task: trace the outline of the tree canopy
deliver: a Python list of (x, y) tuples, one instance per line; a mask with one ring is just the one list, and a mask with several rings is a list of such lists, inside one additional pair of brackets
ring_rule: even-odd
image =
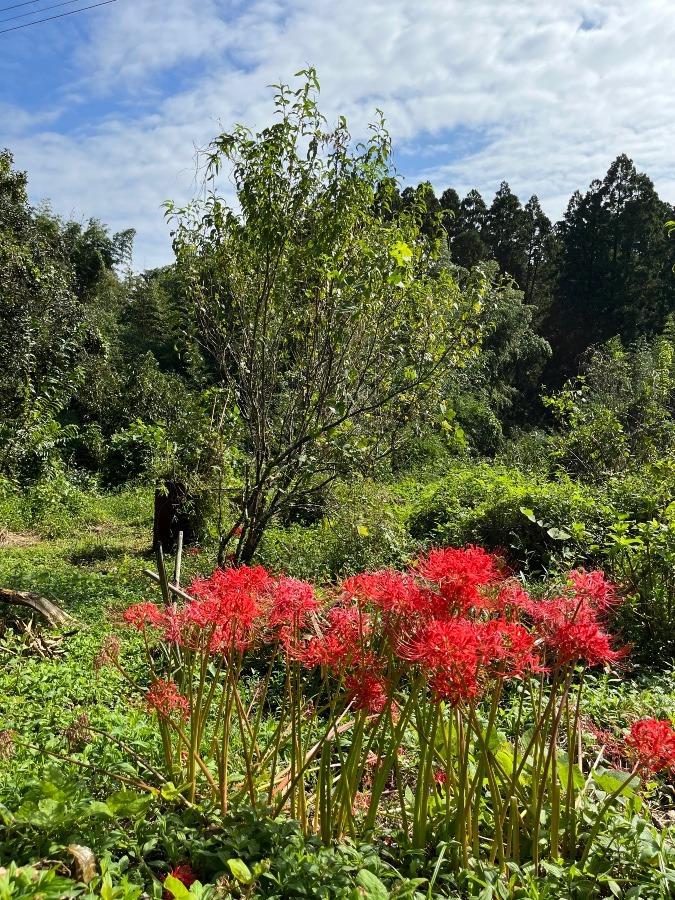
[(214, 177), (228, 165), (238, 199), (233, 207), (215, 190), (185, 209), (167, 209), (176, 223), (174, 243), (179, 275), (195, 316), (199, 341), (216, 366), (238, 420), (246, 455), (244, 482), (235, 523), (225, 541), (238, 534), (235, 558), (246, 561), (252, 557), (267, 522), (293, 505), (308, 501), (335, 477), (392, 451), (420, 404), (433, 404), (447, 371), (463, 364), (477, 350), (481, 328), (480, 314), (491, 286), (479, 270), (473, 273), (462, 290), (447, 269), (434, 265), (435, 242), (425, 233), (425, 220), (405, 204), (385, 217), (375, 211), (379, 185), (392, 177), (389, 137), (381, 120), (372, 125), (369, 142), (353, 146), (344, 118), (331, 130), (316, 106), (317, 82), (311, 69), (301, 89), (276, 86), (275, 123), (256, 134), (241, 126), (215, 139), (208, 151), (207, 176)]

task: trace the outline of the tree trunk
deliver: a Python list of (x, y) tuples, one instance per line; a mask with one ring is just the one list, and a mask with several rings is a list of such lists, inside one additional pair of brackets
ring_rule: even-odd
[(194, 507), (194, 499), (189, 496), (186, 486), (179, 482), (168, 482), (155, 491), (153, 529), (153, 551), (157, 551), (160, 543), (165, 552), (169, 552), (176, 546), (179, 532), (183, 531), (183, 544), (188, 545), (195, 542), (197, 538), (198, 515)]

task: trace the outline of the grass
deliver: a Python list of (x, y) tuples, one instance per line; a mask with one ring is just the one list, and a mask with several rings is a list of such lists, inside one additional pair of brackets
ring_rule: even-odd
[[(0, 732), (14, 731), (17, 741), (13, 757), (0, 760), (0, 865), (37, 863), (47, 858), (67, 862), (70, 843), (90, 845), (104, 869), (88, 890), (109, 900), (133, 899), (138, 884), (157, 900), (162, 896), (159, 875), (189, 859), (206, 880), (219, 872), (219, 897), (314, 897), (457, 897), (461, 896), (542, 898), (583, 897), (669, 897), (674, 889), (665, 876), (673, 870), (673, 850), (658, 844), (658, 833), (618, 818), (609, 847), (622, 846), (629, 862), (615, 888), (608, 886), (609, 875), (575, 875), (565, 868), (540, 876), (523, 871), (516, 875), (520, 893), (498, 894), (494, 873), (479, 866), (461, 882), (445, 870), (443, 848), (431, 847), (420, 858), (396, 851), (386, 831), (370, 847), (324, 847), (301, 838), (292, 822), (271, 822), (243, 810), (222, 835), (204, 830), (198, 819), (166, 800), (149, 801), (135, 787), (112, 776), (135, 779), (148, 773), (113, 741), (76, 730), (84, 715), (92, 728), (109, 733), (144, 758), (158, 758), (157, 734), (141, 698), (130, 695), (120, 676), (107, 667), (95, 673), (95, 660), (106, 635), (117, 632), (119, 612), (133, 602), (158, 597), (157, 589), (141, 572), (150, 566), (151, 497), (142, 489), (117, 495), (87, 495), (50, 506), (45, 520), (12, 507), (6, 498), (0, 508), (8, 524), (0, 551), (0, 586), (40, 592), (78, 619), (78, 627), (61, 634), (42, 629), (54, 644), (53, 656), (45, 658), (32, 652), (19, 621), (10, 622), (0, 640)], [(652, 674), (641, 671), (595, 677), (586, 696), (584, 713), (600, 727), (618, 732), (634, 717), (672, 718), (675, 712), (675, 681), (671, 673)], [(400, 524), (415, 489), (406, 483), (390, 512), (379, 512), (376, 527), (369, 530), (357, 513), (342, 512), (342, 542), (349, 546), (353, 568), (364, 564), (363, 545), (375, 540), (375, 558), (387, 562), (410, 550)], [(323, 571), (320, 553), (321, 531), (296, 527), (293, 541), (301, 549), (308, 546), (306, 562), (299, 553), (295, 575), (311, 575)], [(656, 821), (666, 842), (675, 792), (668, 782), (651, 785), (646, 796), (658, 806)], [(133, 674), (143, 677), (144, 659), (139, 638), (125, 635), (125, 659)], [(208, 547), (202, 554), (185, 557), (185, 579), (213, 570), (214, 556)], [(289, 549), (273, 531), (266, 547), (270, 563)], [(233, 874), (228, 859), (245, 859), (251, 878), (249, 886)], [(380, 503), (376, 485), (360, 489), (361, 509)], [(54, 753), (75, 758), (100, 770), (83, 769), (54, 757)], [(51, 900), (50, 888), (40, 881), (43, 898)], [(629, 894), (632, 882), (643, 885), (640, 893)], [(65, 888), (58, 882), (52, 897), (61, 897)], [(104, 886), (105, 877), (111, 879), (113, 895)]]

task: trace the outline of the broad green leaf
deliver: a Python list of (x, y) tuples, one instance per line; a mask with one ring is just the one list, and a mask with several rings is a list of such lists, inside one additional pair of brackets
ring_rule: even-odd
[(513, 771), (513, 759), (514, 759), (512, 746), (507, 741), (498, 751), (495, 755), (495, 759), (501, 768), (505, 771), (507, 775), (511, 775)]
[(370, 900), (388, 900), (389, 893), (386, 887), (378, 877), (366, 869), (362, 869), (358, 872), (356, 880), (357, 884), (365, 891), (364, 896)]
[(628, 796), (633, 796), (634, 792), (640, 785), (640, 779), (636, 776), (632, 776), (628, 773), (619, 770), (599, 769), (593, 772), (593, 778), (594, 782), (600, 789), (609, 794), (614, 793), (622, 785), (621, 795)]
[[(569, 767), (568, 755), (563, 751), (559, 751), (556, 755), (558, 774), (560, 783), (563, 789), (566, 789), (569, 775)], [(585, 778), (578, 765), (573, 763), (572, 776), (575, 789), (579, 790), (583, 789), (585, 782)]]
[(254, 879), (254, 877), (247, 865), (241, 860), (237, 858), (228, 859), (227, 863), (234, 878), (241, 884), (248, 885), (252, 883)]
[(87, 815), (91, 817), (101, 816), (102, 817), (108, 818), (112, 817), (112, 813), (106, 802), (92, 801), (87, 810)]
[(390, 250), (390, 255), (396, 262), (398, 266), (403, 266), (411, 260), (413, 256), (413, 251), (404, 241), (397, 241)]
[(164, 881), (164, 889), (173, 895), (176, 900), (191, 900), (191, 895), (189, 890), (180, 880), (169, 874), (166, 877)]
[(168, 782), (163, 784), (159, 792), (160, 795), (163, 799), (172, 800), (176, 799), (188, 785), (186, 784), (176, 787), (172, 782)]
[(112, 795), (107, 799), (106, 803), (112, 815), (118, 818), (135, 818), (143, 815), (147, 810), (151, 802), (151, 798), (149, 796), (126, 790), (122, 790)]

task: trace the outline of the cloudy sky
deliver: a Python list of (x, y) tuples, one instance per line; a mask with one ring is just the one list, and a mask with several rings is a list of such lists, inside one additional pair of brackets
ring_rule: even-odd
[(561, 215), (572, 191), (603, 175), (615, 157), (625, 151), (653, 179), (662, 198), (675, 203), (675, 10), (672, 0), (342, 0), (122, 0), (29, 27), (19, 27), (36, 19), (63, 14), (101, 0), (0, 0), (0, 145), (11, 148), (18, 167), (27, 170), (32, 200), (49, 199), (56, 213), (82, 221), (94, 215), (115, 230), (134, 226), (137, 231), (134, 266), (139, 269), (171, 261), (170, 238), (160, 205), (167, 197), (183, 203), (195, 188), (194, 150), (236, 122), (263, 128), (271, 117), (271, 82), (293, 82), (294, 73), (311, 63), (319, 72), (322, 111), (331, 120), (344, 113), (355, 137), (363, 136), (376, 108), (383, 109), (394, 143), (396, 167), (409, 185), (428, 178), (439, 192), (452, 185), (462, 194), (476, 186), (489, 202), (503, 179), (524, 201), (535, 192), (552, 219)]

